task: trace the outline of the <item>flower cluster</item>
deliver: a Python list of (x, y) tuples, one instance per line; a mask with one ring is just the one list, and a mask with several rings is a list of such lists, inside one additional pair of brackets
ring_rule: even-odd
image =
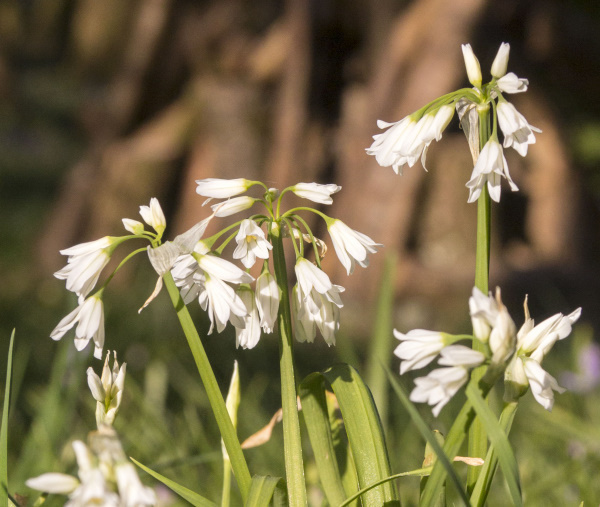
[[(186, 305), (197, 299), (211, 321), (209, 333), (223, 331), (229, 322), (235, 327), (237, 347), (250, 348), (256, 346), (262, 333), (273, 333), (277, 321), (282, 289), (272, 269), (274, 235), (291, 240), (296, 256), (295, 273), (298, 281), (292, 292), (293, 319), (298, 341), (313, 342), (318, 328), (328, 345), (334, 344), (342, 302), (340, 297), (343, 287), (333, 284), (319, 265), (327, 248), (322, 240), (314, 236), (307, 222), (298, 213), (302, 211), (312, 212), (325, 221), (337, 256), (349, 275), (353, 272), (356, 264), (365, 267), (369, 264), (368, 254), (374, 253), (382, 246), (363, 234), (311, 207), (300, 207), (281, 212), (282, 197), (289, 192), (318, 204), (331, 205), (333, 195), (342, 188), (334, 184), (299, 183), (281, 191), (267, 187), (263, 183), (242, 178), (227, 180), (211, 178), (197, 181), (197, 194), (208, 198), (204, 204), (215, 199), (225, 199), (211, 205), (212, 215), (174, 239), (163, 243), (161, 239), (167, 223), (158, 201), (154, 197), (148, 206), (140, 206), (142, 219), (156, 231), (146, 231), (142, 222), (123, 218), (123, 225), (131, 235), (105, 238), (60, 252), (69, 256), (68, 265), (55, 275), (67, 280), (67, 288), (79, 294), (79, 306), (60, 321), (51, 334), (52, 339), (58, 340), (76, 324), (75, 343), (77, 350), (83, 350), (91, 339), (95, 345), (94, 357), (101, 358), (104, 341), (104, 311), (102, 294), (113, 273), (96, 293), (88, 297), (116, 247), (125, 240), (142, 238), (149, 241), (148, 253), (152, 264), (159, 275), (157, 287), (145, 306), (156, 296), (162, 286), (164, 274), (171, 273)], [(98, 420), (111, 419), (110, 410), (118, 408), (118, 399), (109, 392), (117, 384), (116, 376), (108, 386), (109, 373), (97, 382), (92, 371), (89, 386), (95, 385), (95, 398), (106, 407)], [(262, 204), (264, 209), (225, 228), (209, 238), (203, 238), (207, 225), (212, 218), (230, 216), (249, 209), (257, 204)], [(231, 241), (236, 245), (232, 255), (245, 269), (222, 257), (224, 249)], [(255, 186), (263, 187), (265, 193), (261, 198), (242, 195)], [(256, 279), (248, 272), (258, 263), (262, 266)], [(308, 261), (309, 251), (314, 251), (315, 261)], [(117, 269), (133, 255), (144, 249), (131, 253)]]
[[(525, 322), (518, 332), (514, 323), (502, 301), (498, 289), (495, 296), (484, 294), (475, 287), (468, 302), (473, 326), (473, 336), (451, 335), (444, 333), (418, 329), (404, 334), (394, 330), (395, 337), (401, 341), (393, 353), (401, 359), (400, 374), (425, 367), (439, 357), (438, 364), (445, 367), (432, 370), (427, 376), (415, 379), (415, 387), (410, 396), (411, 401), (424, 402), (434, 406), (432, 412), (436, 417), (441, 410), (468, 380), (470, 369), (486, 363), (491, 371), (505, 371), (505, 399), (509, 401), (519, 399), (530, 387), (535, 400), (550, 411), (554, 400), (553, 391), (564, 392), (553, 377), (541, 368), (541, 363), (556, 341), (566, 338), (570, 334), (573, 324), (580, 318), (581, 308), (566, 316), (559, 313), (534, 326), (525, 301)], [(483, 344), (483, 353), (455, 343), (465, 339), (476, 340)]]
[[(395, 123), (378, 122), (378, 127), (387, 130), (375, 136), (372, 145), (366, 150), (369, 155), (373, 155), (381, 166), (390, 167), (398, 174), (402, 174), (404, 166), (412, 167), (420, 158), (424, 169), (427, 150), (433, 140), (439, 141), (444, 130), (451, 120), (456, 109), (466, 133), (478, 131), (479, 113), (488, 111), (491, 105), (493, 111), (492, 134), (479, 153), (479, 146), (471, 146), (472, 152), (478, 153), (471, 177), (466, 185), (469, 189), (468, 203), (476, 201), (486, 185), (492, 199), (499, 203), (501, 191), (501, 177), (506, 178), (512, 191), (517, 191), (518, 187), (511, 179), (502, 148), (512, 147), (522, 156), (526, 156), (529, 145), (535, 143), (535, 132), (542, 132), (537, 128), (529, 125), (527, 121), (502, 95), (527, 91), (528, 81), (511, 73), (506, 73), (510, 47), (508, 43), (502, 43), (491, 68), (492, 80), (483, 86), (480, 65), (469, 44), (462, 45), (462, 49), (469, 80), (474, 88), (461, 89), (438, 98), (410, 115)], [(504, 137), (503, 146), (498, 142), (497, 125), (499, 125)]]
[(78, 467), (78, 477), (60, 473), (46, 473), (26, 481), (28, 487), (47, 493), (69, 495), (66, 507), (86, 507), (92, 505), (100, 505), (108, 507), (138, 507), (156, 504), (156, 495), (152, 489), (142, 484), (132, 463), (127, 459), (118, 437), (112, 425), (121, 401), (125, 377), (125, 363), (119, 368), (115, 355), (112, 372), (109, 366), (109, 354), (107, 354), (101, 378), (90, 367), (87, 372), (89, 386), (93, 396), (97, 401), (96, 417), (98, 430), (88, 434), (88, 443), (78, 440), (74, 441), (72, 445)]

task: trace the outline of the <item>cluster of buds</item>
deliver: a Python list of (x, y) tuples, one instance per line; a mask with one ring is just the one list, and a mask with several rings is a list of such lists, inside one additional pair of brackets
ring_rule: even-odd
[[(292, 292), (293, 317), (297, 340), (313, 342), (318, 328), (328, 345), (335, 344), (335, 334), (339, 328), (339, 310), (343, 305), (340, 297), (343, 287), (333, 284), (319, 265), (326, 249), (322, 240), (314, 236), (307, 222), (298, 213), (311, 211), (325, 221), (337, 256), (349, 275), (357, 265), (367, 267), (369, 253), (374, 253), (382, 246), (363, 234), (311, 207), (300, 207), (285, 211), (281, 210), (282, 197), (288, 192), (324, 206), (332, 203), (332, 195), (342, 188), (334, 184), (300, 183), (282, 190), (269, 188), (261, 182), (241, 178), (229, 180), (211, 178), (197, 181), (197, 193), (208, 198), (205, 204), (214, 199), (226, 199), (211, 206), (213, 214), (171, 241), (161, 242), (166, 225), (165, 217), (156, 198), (151, 199), (150, 206), (140, 206), (140, 215), (155, 232), (145, 230), (143, 222), (123, 218), (124, 227), (131, 235), (104, 238), (61, 251), (68, 256), (68, 265), (54, 275), (67, 281), (67, 288), (79, 295), (79, 306), (65, 317), (50, 335), (57, 341), (76, 324), (75, 343), (77, 349), (82, 351), (92, 339), (95, 346), (94, 357), (101, 358), (104, 341), (104, 312), (102, 294), (113, 273), (96, 293), (89, 296), (116, 247), (128, 239), (147, 239), (150, 243), (147, 250), (151, 263), (159, 275), (157, 287), (148, 304), (162, 288), (162, 276), (171, 272), (186, 305), (196, 299), (207, 313), (211, 323), (209, 334), (216, 328), (220, 333), (230, 322), (236, 330), (236, 343), (243, 348), (253, 348), (258, 342), (262, 333), (272, 333), (275, 328), (279, 309), (281, 288), (271, 268), (274, 233), (291, 240), (296, 256), (295, 271), (298, 281)], [(227, 217), (249, 209), (257, 204), (263, 204), (263, 212), (249, 216), (208, 238), (203, 237), (209, 222), (216, 217)], [(110, 408), (117, 398), (104, 398), (99, 386), (103, 386), (105, 396), (111, 396), (103, 382), (94, 382), (98, 403), (104, 403), (106, 408), (104, 419), (109, 418)], [(225, 248), (233, 240), (237, 245), (231, 257), (241, 263), (245, 269), (222, 257)], [(243, 195), (252, 187), (263, 187), (263, 197)], [(256, 280), (249, 272), (258, 261), (263, 264)], [(309, 251), (314, 251), (315, 261), (308, 261), (305, 242)], [(144, 250), (137, 250), (123, 261), (117, 269), (133, 255)]]
[[(518, 333), (514, 322), (501, 300), (499, 288), (494, 296), (484, 294), (475, 287), (468, 302), (474, 331), (472, 336), (456, 335), (424, 330), (413, 330), (405, 334), (394, 330), (394, 334), (401, 342), (393, 352), (401, 359), (400, 374), (425, 367), (439, 356), (438, 364), (447, 367), (432, 370), (427, 376), (414, 379), (416, 386), (409, 397), (414, 402), (426, 402), (434, 407), (432, 411), (435, 417), (457, 392), (469, 379), (469, 373), (472, 368), (486, 364), (491, 372), (505, 371), (505, 401), (513, 401), (524, 395), (530, 387), (535, 400), (550, 411), (554, 401), (553, 391), (564, 392), (555, 379), (541, 367), (541, 362), (556, 342), (565, 338), (570, 334), (573, 325), (581, 315), (580, 308), (565, 316), (559, 312), (536, 326), (531, 318), (525, 301), (525, 321)], [(483, 344), (482, 352), (455, 343), (465, 339), (475, 340)]]
[[(508, 43), (502, 43), (491, 68), (492, 80), (483, 85), (480, 65), (469, 43), (462, 46), (468, 77), (474, 88), (459, 89), (436, 99), (396, 123), (377, 122), (380, 129), (388, 129), (383, 133), (374, 136), (374, 143), (366, 150), (369, 155), (373, 155), (381, 166), (392, 167), (397, 174), (402, 174), (404, 166), (412, 167), (420, 158), (424, 168), (427, 150), (433, 140), (439, 141), (444, 130), (451, 120), (456, 109), (474, 154), (475, 164), (470, 178), (466, 185), (469, 189), (468, 203), (476, 201), (487, 184), (490, 197), (499, 203), (501, 192), (501, 177), (506, 178), (512, 191), (517, 191), (518, 187), (511, 179), (502, 148), (512, 147), (522, 156), (526, 156), (529, 145), (535, 143), (535, 132), (542, 132), (530, 124), (503, 95), (525, 92), (528, 86), (527, 79), (519, 78), (513, 73), (506, 73), (510, 48)], [(468, 132), (478, 133), (479, 113), (489, 110), (491, 105), (493, 111), (492, 134), (479, 154), (478, 136), (471, 137)], [(499, 125), (504, 137), (503, 146), (498, 141), (497, 125)]]
[(117, 434), (112, 425), (121, 401), (125, 378), (125, 363), (119, 368), (115, 355), (112, 371), (109, 366), (109, 354), (107, 354), (101, 378), (90, 367), (87, 372), (89, 387), (94, 398), (97, 402), (96, 415), (98, 430), (89, 433), (87, 443), (77, 439), (72, 444), (78, 468), (77, 477), (60, 473), (46, 473), (26, 481), (28, 487), (47, 493), (68, 495), (67, 507), (86, 507), (92, 505), (100, 505), (108, 507), (138, 507), (156, 505), (156, 496), (154, 491), (141, 483), (134, 466), (128, 459), (124, 452)]

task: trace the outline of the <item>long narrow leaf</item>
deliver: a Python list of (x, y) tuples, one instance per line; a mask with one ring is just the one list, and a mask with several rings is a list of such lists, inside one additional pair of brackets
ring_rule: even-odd
[(5, 389), (2, 416), (2, 420), (0, 426), (0, 505), (8, 505), (8, 500), (9, 496), (8, 491), (8, 422), (10, 395), (10, 391), (12, 367), (12, 360), (15, 330), (13, 330), (10, 340), (7, 364), (7, 368)]
[[(370, 391), (356, 370), (347, 364), (339, 364), (328, 369), (323, 374), (331, 386), (337, 398), (343, 418), (355, 462), (359, 485), (363, 488), (392, 475), (381, 422)], [(367, 492), (363, 497), (365, 505), (399, 505), (399, 499), (393, 484), (386, 482)]]
[(176, 482), (161, 475), (130, 457), (131, 460), (140, 468), (168, 487), (173, 491), (196, 507), (217, 507), (217, 504), (205, 498), (191, 490), (177, 483)]
[[(393, 389), (410, 416), (418, 430), (425, 439), (431, 446), (435, 452), (438, 458), (438, 462), (440, 462), (450, 477), (465, 505), (469, 505), (469, 500), (453, 467), (448, 457), (438, 442), (435, 436), (421, 416), (400, 385), (394, 377), (391, 371), (386, 367), (387, 374)], [(438, 498), (443, 486), (443, 482), (439, 484), (439, 489), (432, 498)]]
[(276, 477), (256, 475), (257, 476), (253, 476), (247, 501), (246, 500), (245, 507), (261, 507), (268, 506), (272, 499), (276, 505), (282, 501), (281, 495), (285, 490), (285, 484), (282, 478)]
[(346, 494), (343, 485), (336, 456), (328, 415), (322, 374), (314, 373), (304, 379), (300, 385), (299, 390), (302, 406), (302, 412), (309, 436), (320, 480), (329, 504), (337, 505), (344, 501)]
[(513, 505), (518, 506), (522, 506), (522, 501), (517, 462), (506, 435), (500, 426), (495, 416), (484, 400), (480, 393), (473, 384), (469, 384), (466, 390), (466, 394), (477, 414), (482, 422), (489, 437), (496, 450), (499, 462), (508, 485)]

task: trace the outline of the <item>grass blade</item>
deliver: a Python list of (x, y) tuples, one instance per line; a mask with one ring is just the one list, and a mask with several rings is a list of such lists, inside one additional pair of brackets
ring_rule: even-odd
[(522, 501), (517, 462), (507, 437), (505, 433), (502, 429), (495, 416), (477, 389), (473, 384), (469, 384), (466, 390), (466, 394), (482, 423), (497, 453), (498, 459), (509, 488), (513, 505), (518, 506), (522, 506)]
[(176, 482), (161, 475), (130, 457), (134, 464), (165, 485), (194, 506), (197, 507), (217, 507), (217, 504), (203, 497), (197, 493), (177, 483)]
[(11, 376), (13, 348), (14, 342), (15, 330), (13, 330), (10, 340), (7, 364), (7, 368), (5, 389), (2, 416), (2, 420), (0, 426), (0, 505), (8, 505), (8, 500), (9, 496), (8, 491), (8, 421), (10, 397)]
[(276, 477), (256, 475), (257, 476), (253, 476), (247, 501), (246, 500), (245, 507), (262, 507), (270, 505), (271, 499), (275, 505), (284, 505), (285, 489), (285, 483), (282, 478)]
[[(465, 505), (469, 505), (469, 499), (465, 492), (457, 475), (449, 459), (440, 445), (437, 439), (417, 410), (390, 370), (386, 367), (387, 374), (393, 389), (401, 402), (409, 414), (414, 423), (421, 434), (434, 450), (438, 458), (438, 462), (441, 463), (452, 481)], [(437, 490), (432, 496), (432, 498), (438, 498), (441, 493), (443, 486), (443, 481), (437, 486)]]

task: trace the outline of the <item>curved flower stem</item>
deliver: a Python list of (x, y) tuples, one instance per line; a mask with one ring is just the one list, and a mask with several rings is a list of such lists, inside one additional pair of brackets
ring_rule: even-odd
[[(498, 465), (498, 457), (494, 447), (490, 447), (485, 458), (485, 464), (481, 469), (479, 478), (473, 490), (471, 497), (471, 505), (481, 507), (485, 504), (489, 491), (491, 483)], [(508, 436), (511, 429), (512, 425), (518, 405), (518, 401), (512, 401), (505, 404), (499, 420), (500, 426)]]
[[(489, 289), (490, 234), (491, 218), (491, 203), (487, 185), (483, 189), (478, 201), (477, 220), (477, 238), (476, 255), (475, 286), (486, 295)], [(485, 430), (480, 420), (476, 419), (471, 426), (469, 431), (468, 456), (485, 458), (487, 450), (487, 438)], [(481, 151), (490, 138), (490, 119), (489, 106), (484, 110), (479, 108), (479, 142)], [(467, 478), (467, 491), (471, 493), (477, 481), (480, 471), (480, 467), (469, 467)], [(486, 369), (481, 366), (472, 371), (472, 379), (476, 383), (481, 379)], [(474, 339), (473, 349), (483, 352), (486, 345)]]
[(271, 241), (273, 246), (273, 260), (276, 279), (281, 292), (278, 320), (280, 343), (280, 366), (284, 445), (287, 490), (290, 507), (302, 507), (307, 505), (299, 421), (293, 358), (293, 342), (289, 293), (286, 265), (280, 227), (278, 223), (273, 223), (270, 232)]
[(194, 358), (195, 362), (208, 396), (211, 407), (217, 421), (221, 435), (229, 456), (232, 468), (244, 502), (247, 499), (251, 481), (251, 476), (236, 433), (214, 374), (198, 333), (170, 272), (163, 275), (163, 279)]

